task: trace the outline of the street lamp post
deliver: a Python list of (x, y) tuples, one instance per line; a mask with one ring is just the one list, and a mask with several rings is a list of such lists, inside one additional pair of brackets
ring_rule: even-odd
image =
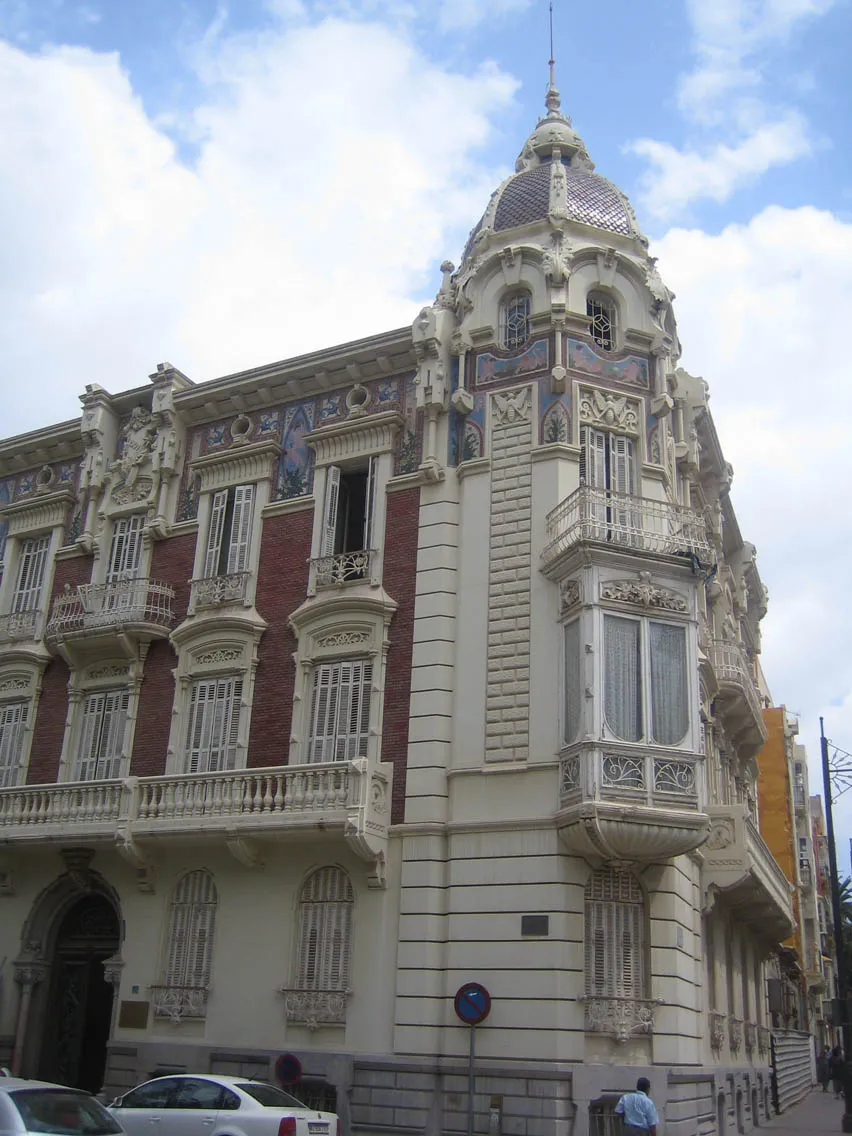
[[(843, 1070), (844, 1098), (844, 1111), (841, 1131), (852, 1134), (852, 1043), (852, 1025), (849, 1020), (848, 975), (842, 937), (842, 914), (833, 821), (831, 766), (828, 741), (825, 736), (823, 719), (820, 717), (820, 738), (826, 814), (826, 827), (831, 877), (831, 891), (838, 980), (841, 1024), (845, 1062)], [(835, 749), (835, 766), (840, 757), (851, 759), (848, 770), (838, 770), (841, 774), (841, 780), (847, 778), (852, 770), (852, 756)], [(843, 788), (849, 787), (848, 782)]]

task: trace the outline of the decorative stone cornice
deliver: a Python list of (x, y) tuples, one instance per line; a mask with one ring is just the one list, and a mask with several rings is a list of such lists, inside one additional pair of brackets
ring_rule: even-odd
[(281, 452), (280, 444), (276, 440), (269, 439), (261, 442), (244, 445), (221, 452), (206, 455), (193, 461), (190, 469), (201, 477), (201, 492), (208, 492), (240, 484), (246, 484), (272, 479), (276, 462)]
[(316, 466), (335, 464), (347, 459), (390, 452), (393, 448), (397, 433), (403, 424), (403, 417), (395, 410), (374, 415), (353, 418), (339, 423), (333, 423), (305, 435), (305, 440), (314, 449)]
[(625, 579), (601, 582), (600, 593), (601, 600), (632, 605), (655, 610), (684, 614), (689, 612), (688, 600), (680, 594), (652, 582), (649, 572), (642, 572), (638, 580)]
[(56, 492), (24, 500), (5, 506), (0, 512), (0, 518), (9, 522), (8, 536), (15, 537), (64, 525), (68, 507), (74, 496), (67, 488)]

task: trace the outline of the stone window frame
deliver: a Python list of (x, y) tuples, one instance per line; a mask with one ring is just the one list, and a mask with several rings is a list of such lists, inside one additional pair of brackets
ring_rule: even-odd
[(9, 523), (0, 576), (0, 618), (10, 614), (17, 587), (21, 547), (24, 541), (49, 535), (49, 540), (38, 608), (39, 616), (35, 639), (42, 639), (48, 618), (54, 578), (57, 551), (64, 545), (64, 532), (68, 508), (73, 496), (67, 489), (4, 507), (3, 513)]
[(120, 770), (117, 777), (109, 780), (119, 780), (129, 775), (144, 667), (144, 659), (111, 658), (97, 660), (84, 668), (72, 670), (68, 685), (68, 706), (57, 778), (57, 783), (70, 783), (77, 764), (77, 751), (82, 739), (84, 706), (89, 695), (127, 688), (128, 704), (121, 755)]
[(21, 739), (15, 779), (8, 784), (9, 789), (26, 784), (31, 756), (32, 745), (41, 691), (42, 667), (35, 663), (17, 661), (13, 664), (0, 669), (0, 705), (26, 704), (27, 718), (21, 733)]
[[(168, 1018), (175, 1025), (186, 1019), (197, 1020), (206, 1018), (208, 996), (212, 978), (216, 944), (215, 939), (221, 900), (214, 873), (206, 867), (185, 870), (175, 879), (168, 898), (163, 925), (158, 973), (162, 981), (151, 986), (151, 991), (155, 1018)], [(182, 889), (193, 890), (192, 880), (199, 880), (204, 876), (203, 887), (195, 887), (196, 895), (189, 905), (194, 910), (203, 906), (210, 908), (209, 929), (203, 954), (203, 968), (206, 981), (202, 984), (175, 983), (171, 981), (175, 948), (175, 911), (179, 903)], [(212, 895), (212, 899), (204, 899), (203, 894)]]
[[(613, 291), (598, 285), (587, 290), (585, 302), (585, 314), (589, 321), (589, 334), (596, 345), (600, 350), (610, 354), (618, 351), (621, 340), (621, 309), (617, 298)], [(605, 346), (595, 333), (593, 322), (596, 317), (589, 309), (595, 304), (609, 309), (610, 326), (609, 331), (610, 346)]]
[(195, 681), (234, 677), (243, 680), (234, 769), (246, 769), (247, 765), (252, 709), (258, 660), (258, 645), (266, 624), (262, 621), (252, 628), (218, 628), (203, 624), (201, 633), (179, 637), (177, 666), (174, 670), (175, 691), (166, 757), (165, 774), (171, 776), (185, 774), (186, 743), (191, 711), (191, 692)]
[[(628, 869), (612, 866), (602, 866), (588, 875), (584, 890), (584, 986), (586, 998), (649, 1000), (652, 982), (650, 920), (650, 897), (639, 876)], [(620, 904), (627, 906), (639, 908), (639, 915), (633, 926), (638, 930), (638, 941), (633, 952), (634, 962), (638, 962), (639, 975), (631, 991), (618, 990), (616, 970), (605, 976), (601, 989), (595, 978), (594, 965), (597, 959), (597, 944), (593, 937), (595, 928), (589, 917), (590, 909), (596, 905), (610, 907)], [(628, 876), (635, 887), (635, 891), (640, 897), (638, 901), (600, 898), (591, 894), (595, 889), (595, 881), (603, 877), (618, 875)], [(603, 931), (606, 940), (615, 942), (619, 936), (617, 928), (612, 925), (612, 919), (607, 920), (605, 911)], [(590, 960), (593, 968), (590, 973)]]
[[(508, 290), (501, 296), (498, 311), (498, 344), (501, 350), (508, 352), (515, 352), (520, 351), (528, 345), (532, 336), (532, 309), (533, 301), (532, 292), (526, 287), (515, 287)], [(509, 328), (508, 324), (509, 307), (521, 300), (526, 300), (526, 310), (524, 317), (526, 333), (523, 338), (509, 343)]]

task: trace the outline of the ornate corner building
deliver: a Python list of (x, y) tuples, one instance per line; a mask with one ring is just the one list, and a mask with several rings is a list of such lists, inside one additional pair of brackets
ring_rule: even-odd
[(477, 1032), (476, 1128), (527, 1136), (586, 1134), (643, 1072), (673, 1136), (762, 1123), (769, 1110), (770, 1023), (765, 965), (793, 929), (792, 888), (759, 834), (756, 757), (768, 736), (754, 679), (767, 593), (737, 523), (704, 381), (683, 372), (672, 304), (625, 196), (595, 169), (550, 86), (546, 111), (470, 237), (458, 268), (446, 262), (438, 296), (407, 328), (197, 385), (166, 363), (142, 387), (117, 394), (87, 387), (81, 420), (0, 442), (0, 500), (5, 547), (0, 601), (0, 956), (9, 959), (0, 1016), (0, 1056), (26, 1074), (116, 1091), (163, 1069), (268, 1075), (281, 1052), (299, 1056), (309, 1099), (338, 1108), (348, 1132), (436, 1135), (465, 1128), (468, 1031), (453, 1015), (453, 994), (463, 981), (481, 981), (494, 999), (490, 1018)]

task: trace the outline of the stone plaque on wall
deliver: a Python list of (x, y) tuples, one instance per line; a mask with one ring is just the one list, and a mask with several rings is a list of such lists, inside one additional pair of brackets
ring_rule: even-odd
[(122, 1000), (120, 1004), (118, 1023), (119, 1028), (140, 1029), (147, 1029), (150, 1002), (138, 1000)]

